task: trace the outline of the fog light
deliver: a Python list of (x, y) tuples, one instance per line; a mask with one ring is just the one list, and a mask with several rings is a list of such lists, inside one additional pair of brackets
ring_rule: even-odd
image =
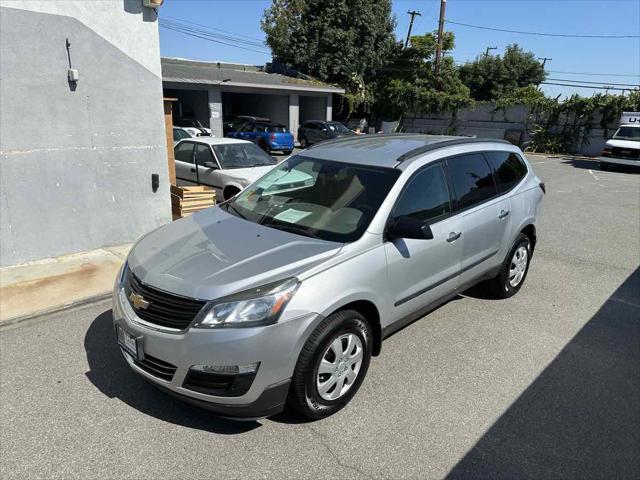
[(258, 362), (254, 363), (241, 365), (234, 365), (230, 366), (226, 365), (195, 365), (191, 367), (193, 370), (205, 373), (232, 375), (247, 374), (256, 373), (260, 363)]

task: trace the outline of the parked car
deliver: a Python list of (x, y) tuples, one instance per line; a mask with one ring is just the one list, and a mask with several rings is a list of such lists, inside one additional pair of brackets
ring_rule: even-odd
[(368, 133), (368, 122), (366, 118), (351, 118), (347, 123), (347, 127), (351, 130), (358, 134), (364, 134)]
[(269, 123), (272, 121), (268, 118), (250, 115), (237, 115), (228, 120), (223, 123), (223, 132), (225, 136), (232, 131), (239, 131), (242, 126), (249, 121), (257, 121)]
[(232, 129), (225, 135), (229, 138), (234, 138), (252, 141), (269, 154), (272, 151), (281, 151), (286, 155), (290, 154), (294, 147), (294, 138), (286, 126), (269, 121), (248, 119), (238, 127), (239, 123), (234, 123)]
[(253, 143), (241, 140), (209, 137), (197, 137), (181, 140), (174, 148), (176, 175), (178, 179), (192, 183), (212, 186), (215, 190), (217, 200), (227, 200), (231, 198), (249, 184), (266, 173), (275, 165), (276, 161)]
[(124, 356), (132, 370), (176, 397), (226, 416), (255, 418), (277, 414), (288, 404), (309, 418), (323, 418), (346, 406), (364, 381), (372, 355), (380, 355), (382, 339), (480, 281), (500, 299), (514, 296), (524, 284), (536, 244), (536, 227), (545, 188), (518, 147), (501, 140), (413, 135), (375, 135), (324, 142), (280, 163), (229, 201), (157, 229), (137, 242), (118, 276), (113, 297), (115, 331)]
[(620, 165), (636, 167), (640, 168), (640, 112), (624, 112), (621, 117), (620, 126), (611, 139), (606, 142), (605, 146), (600, 158), (600, 166), (602, 170), (609, 170), (615, 165)]
[(203, 126), (200, 121), (190, 118), (183, 118), (178, 121), (178, 125), (186, 130), (193, 136), (213, 136), (211, 129)]
[(192, 138), (198, 136), (193, 134), (193, 132), (186, 128), (173, 126), (173, 143), (174, 147), (181, 140), (187, 138)]
[(335, 121), (319, 121), (314, 120), (305, 122), (298, 128), (298, 140), (302, 149), (307, 148), (309, 146), (322, 141), (348, 136), (353, 136), (357, 134), (345, 127), (342, 123)]

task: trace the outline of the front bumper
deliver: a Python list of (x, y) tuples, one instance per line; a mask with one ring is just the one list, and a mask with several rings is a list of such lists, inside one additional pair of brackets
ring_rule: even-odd
[[(308, 335), (321, 319), (318, 314), (310, 314), (264, 327), (217, 329), (202, 329), (192, 328), (182, 333), (168, 333), (141, 324), (125, 297), (121, 288), (116, 286), (113, 297), (113, 323), (139, 339), (139, 347), (150, 359), (175, 366), (175, 372), (169, 375), (159, 375), (144, 366), (127, 351), (123, 349), (123, 354), (131, 369), (162, 390), (189, 403), (229, 417), (244, 418), (258, 418), (276, 414), (284, 408), (290, 380), (300, 351)], [(209, 395), (186, 388), (187, 375), (193, 365), (243, 365), (260, 362), (256, 375), (246, 393), (236, 396)]]
[(615, 157), (608, 157), (602, 156), (597, 159), (603, 163), (607, 163), (620, 165), (635, 166), (640, 167), (640, 160), (638, 159), (625, 158)]

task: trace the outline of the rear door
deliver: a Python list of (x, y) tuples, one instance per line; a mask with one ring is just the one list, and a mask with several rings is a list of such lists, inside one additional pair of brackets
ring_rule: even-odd
[(404, 215), (429, 222), (433, 235), (433, 239), (395, 239), (385, 242), (385, 248), (388, 265), (389, 291), (393, 307), (393, 321), (400, 319), (432, 303), (455, 290), (458, 284), (458, 277), (462, 252), (462, 241), (459, 236), (462, 227), (461, 216), (453, 215), (448, 185), (442, 162), (436, 162), (424, 167), (408, 180), (391, 215), (390, 221)]
[(502, 262), (501, 250), (510, 218), (510, 206), (508, 196), (499, 197), (492, 170), (484, 154), (480, 152), (475, 152), (447, 158), (446, 163), (454, 196), (454, 206), (462, 220), (462, 249), (460, 282), (463, 287)]
[(174, 150), (176, 176), (178, 179), (185, 180), (192, 182), (196, 181), (195, 167), (194, 162), (194, 152), (195, 142), (184, 140), (177, 144)]

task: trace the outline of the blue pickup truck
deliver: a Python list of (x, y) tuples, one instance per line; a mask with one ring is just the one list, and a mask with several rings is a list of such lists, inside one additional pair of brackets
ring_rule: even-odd
[(286, 126), (272, 122), (268, 119), (245, 117), (236, 119), (228, 124), (226, 137), (247, 140), (254, 142), (264, 150), (269, 153), (272, 151), (281, 151), (285, 154), (290, 154), (294, 148), (294, 138)]

